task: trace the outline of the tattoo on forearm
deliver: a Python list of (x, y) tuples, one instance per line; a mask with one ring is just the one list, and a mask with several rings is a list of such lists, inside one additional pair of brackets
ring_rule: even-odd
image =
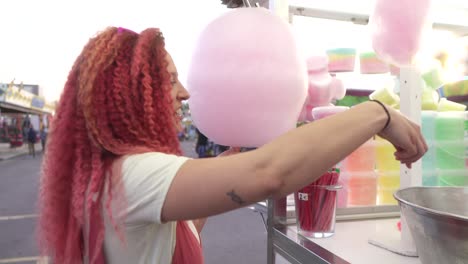
[(244, 204), (245, 202), (240, 196), (236, 194), (234, 190), (231, 191), (225, 194), (227, 195), (232, 198), (231, 199), (231, 200), (239, 204), (240, 205)]

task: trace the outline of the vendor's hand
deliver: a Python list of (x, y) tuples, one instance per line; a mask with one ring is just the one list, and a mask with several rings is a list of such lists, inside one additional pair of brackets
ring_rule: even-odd
[(231, 155), (239, 153), (241, 149), (240, 147), (230, 147), (229, 149), (225, 151), (218, 155), (218, 157), (228, 156)]
[(392, 143), (396, 149), (395, 156), (397, 160), (404, 164), (409, 168), (411, 168), (411, 164), (420, 159), (427, 151), (428, 147), (421, 133), (420, 127), (395, 110), (390, 107), (386, 107), (391, 116), (391, 120), (387, 128), (381, 131), (378, 135)]

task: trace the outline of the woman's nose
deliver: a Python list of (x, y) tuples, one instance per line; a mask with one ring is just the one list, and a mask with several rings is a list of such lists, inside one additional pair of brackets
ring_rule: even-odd
[(186, 100), (190, 98), (190, 94), (189, 93), (182, 84), (181, 87), (181, 88), (178, 94), (178, 99), (181, 100)]

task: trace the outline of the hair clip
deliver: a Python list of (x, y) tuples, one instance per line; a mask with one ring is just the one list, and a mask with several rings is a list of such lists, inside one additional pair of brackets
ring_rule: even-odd
[(122, 27), (118, 27), (118, 32), (117, 30), (118, 34), (119, 34), (125, 31), (130, 32), (137, 34), (137, 33), (133, 31)]

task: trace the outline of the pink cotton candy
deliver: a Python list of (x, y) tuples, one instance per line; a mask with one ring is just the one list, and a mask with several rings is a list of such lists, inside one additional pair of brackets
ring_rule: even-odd
[(216, 143), (232, 146), (257, 147), (296, 127), (296, 123), (307, 95), (307, 76), (305, 62), (299, 55), (290, 25), (266, 9), (260, 8), (239, 8), (229, 12), (211, 22), (203, 31), (196, 46), (189, 71), (187, 87), (191, 95), (189, 104), (194, 122), (201, 132)]
[(374, 12), (371, 14), (369, 24), (371, 26), (372, 38), (372, 44), (374, 49), (377, 54), (383, 61), (399, 66), (407, 66), (412, 64), (414, 58), (420, 48), (421, 43), (425, 30), (430, 28), (429, 18), (430, 0), (376, 0)]

